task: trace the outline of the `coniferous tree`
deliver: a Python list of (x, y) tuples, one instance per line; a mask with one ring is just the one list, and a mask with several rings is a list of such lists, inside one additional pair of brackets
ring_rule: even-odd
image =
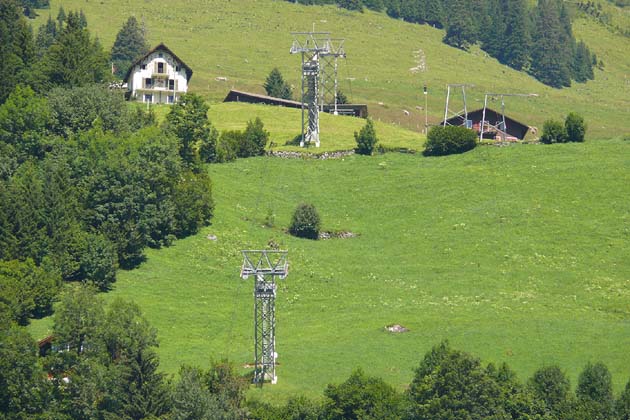
[(80, 86), (90, 83), (101, 82), (105, 80), (109, 69), (106, 56), (97, 40), (90, 40), (89, 31), (82, 26), (80, 15), (76, 12), (70, 12), (66, 18), (64, 28), (59, 34), (57, 40), (46, 53), (41, 64), (44, 81), (40, 88), (47, 89), (53, 86), (60, 86), (69, 87)]
[(386, 12), (387, 15), (395, 19), (399, 19), (402, 18), (401, 11), (401, 0), (389, 0), (388, 3), (385, 8)]
[(437, 28), (444, 28), (445, 14), (443, 3), (441, 0), (427, 0), (422, 3), (424, 3), (424, 16), (423, 18), (426, 23), (432, 25)]
[(145, 54), (148, 50), (148, 46), (146, 41), (144, 32), (135, 17), (130, 16), (118, 33), (111, 52), (111, 58), (115, 71), (115, 75), (121, 79), (125, 74), (133, 62)]
[(48, 20), (44, 24), (39, 27), (35, 43), (37, 55), (40, 59), (55, 41), (57, 36), (57, 27), (55, 22), (49, 14)]
[(57, 21), (57, 32), (61, 32), (63, 29), (66, 18), (66, 14), (64, 9), (63, 6), (60, 6), (56, 19)]
[(25, 76), (35, 57), (35, 52), (32, 33), (31, 29), (22, 13), (21, 6), (17, 0), (0, 0), (0, 80), (2, 80), (2, 89), (0, 89), (0, 104), (3, 103), (14, 88)]
[(505, 44), (504, 41), (504, 36), (506, 31), (505, 16), (506, 12), (505, 11), (507, 0), (487, 0), (487, 14), (489, 22), (488, 27), (481, 31), (480, 34), (481, 48), (493, 57), (501, 57), (503, 53)]
[(291, 99), (292, 95), (290, 86), (284, 80), (278, 68), (274, 68), (267, 77), (265, 83), (263, 85), (268, 95), (274, 97), (284, 99)]
[(586, 45), (583, 41), (577, 42), (577, 44), (572, 67), (572, 74), (575, 81), (580, 82), (585, 82), (594, 78), (592, 59), (591, 53)]
[(467, 49), (472, 43), (476, 42), (477, 34), (473, 17), (470, 12), (469, 7), (469, 3), (465, 0), (454, 0), (450, 5), (451, 9), (446, 27), (447, 27), (446, 33), (443, 40), (446, 44), (462, 49)]
[(361, 0), (338, 0), (338, 6), (345, 9), (349, 10), (358, 11), (363, 11), (363, 5)]
[(570, 86), (570, 77), (569, 64), (566, 60), (566, 53), (565, 55), (566, 44), (562, 44), (566, 39), (566, 32), (560, 21), (560, 8), (557, 0), (539, 0), (536, 8), (534, 12), (535, 30), (534, 41), (532, 48), (532, 56), (531, 71), (532, 75), (540, 81), (550, 86), (558, 88)]
[(505, 10), (505, 32), (503, 38), (505, 44), (502, 52), (500, 55), (500, 60), (512, 68), (520, 71), (526, 66), (529, 60), (530, 53), (529, 49), (530, 45), (530, 37), (528, 19), (528, 12), (526, 0), (507, 0)]
[(384, 4), (383, 0), (362, 0), (363, 5), (367, 8), (371, 10), (379, 12), (383, 10), (384, 6)]
[(79, 12), (79, 22), (80, 26), (82, 29), (86, 29), (87, 27), (87, 19), (82, 9)]

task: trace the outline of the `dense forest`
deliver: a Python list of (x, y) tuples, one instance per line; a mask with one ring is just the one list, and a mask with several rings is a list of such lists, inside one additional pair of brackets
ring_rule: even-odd
[(303, 4), (335, 4), (343, 8), (360, 11), (364, 8), (385, 12), (391, 17), (413, 23), (426, 24), (445, 29), (444, 43), (465, 50), (476, 43), (488, 54), (513, 69), (527, 72), (543, 83), (556, 88), (569, 87), (572, 81), (585, 82), (594, 78), (593, 68), (600, 64), (583, 41), (577, 41), (573, 34), (568, 8), (561, 0), (539, 0), (533, 9), (526, 0), (298, 0)]
[[(175, 239), (195, 233), (212, 219), (213, 207), (210, 180), (200, 164), (215, 155), (217, 133), (207, 119), (207, 106), (195, 95), (185, 96), (171, 111), (162, 125), (158, 126), (151, 111), (127, 105), (123, 91), (109, 84), (113, 77), (109, 63), (110, 56), (129, 61), (144, 51), (145, 43), (141, 36), (138, 51), (130, 51), (131, 57), (121, 57), (115, 46), (112, 53), (105, 52), (97, 39), (90, 36), (84, 13), (60, 9), (56, 20), (49, 19), (34, 36), (23, 14), (23, 6), (16, 0), (0, 0), (0, 29), (3, 41), (0, 47), (0, 73), (5, 83), (0, 98), (0, 313), (22, 326), (31, 318), (49, 314), (62, 281), (78, 281), (91, 284), (101, 290), (107, 290), (115, 280), (117, 267), (132, 268), (142, 261), (144, 248), (169, 245)], [(120, 30), (123, 35), (129, 28), (129, 22)]]

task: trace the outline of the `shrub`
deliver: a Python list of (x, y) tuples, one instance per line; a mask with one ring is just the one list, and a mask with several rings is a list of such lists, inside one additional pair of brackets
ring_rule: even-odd
[(439, 156), (462, 153), (474, 149), (477, 143), (477, 135), (473, 130), (460, 126), (435, 126), (428, 133), (425, 150), (423, 154), (426, 156)]
[(241, 140), (238, 156), (241, 157), (260, 156), (265, 154), (265, 148), (269, 138), (269, 132), (265, 130), (263, 122), (258, 117), (253, 121), (249, 120)]
[(356, 153), (364, 155), (372, 155), (375, 147), (378, 141), (372, 120), (368, 118), (365, 126), (361, 129), (359, 133), (355, 132), (354, 134), (355, 140), (357, 144)]
[(243, 140), (243, 132), (236, 130), (229, 130), (221, 132), (217, 147), (217, 162), (225, 162), (232, 161), (236, 159), (238, 155), (238, 151), (240, 144)]
[(543, 126), (543, 133), (540, 139), (541, 142), (546, 144), (559, 143), (563, 143), (567, 141), (567, 132), (564, 125), (560, 122), (555, 120), (546, 120)]
[(321, 222), (320, 217), (315, 207), (311, 204), (301, 203), (294, 212), (289, 230), (290, 234), (297, 237), (312, 239), (318, 239)]
[(567, 136), (567, 141), (572, 142), (583, 142), (584, 140), (586, 129), (586, 124), (582, 116), (576, 113), (569, 113), (565, 120), (565, 128)]

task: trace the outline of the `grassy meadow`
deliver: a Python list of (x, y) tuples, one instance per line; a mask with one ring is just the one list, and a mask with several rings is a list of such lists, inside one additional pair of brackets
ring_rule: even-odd
[[(241, 249), (264, 248), (272, 240), (289, 251), (290, 275), (280, 284), (277, 301), (278, 385), (251, 390), (250, 397), (278, 401), (298, 392), (318, 397), (327, 383), (343, 381), (356, 366), (403, 389), (426, 350), (443, 339), (490, 362), (508, 362), (524, 380), (543, 364), (558, 363), (576, 384), (578, 372), (588, 361), (603, 361), (610, 367), (617, 392), (630, 379), (630, 266), (626, 260), (630, 252), (630, 141), (608, 140), (581, 144), (480, 147), (464, 155), (436, 158), (393, 153), (371, 157), (353, 156), (336, 160), (253, 158), (207, 167), (214, 183), (216, 214), (211, 227), (166, 249), (147, 251), (148, 259), (139, 269), (120, 272), (114, 290), (103, 296), (107, 301), (117, 296), (136, 301), (159, 332), (161, 367), (174, 374), (182, 363), (206, 366), (209, 360), (227, 357), (241, 367), (253, 360), (253, 281), (240, 280)], [(314, 202), (322, 217), (324, 230), (347, 230), (359, 235), (355, 238), (314, 241), (292, 238), (284, 232), (293, 209), (300, 201)], [(405, 325), (411, 332), (397, 335), (384, 332), (384, 326), (394, 323)], [(34, 335), (44, 335), (49, 319), (33, 324)], [(273, 228), (263, 227), (266, 218), (276, 221)]]
[[(584, 40), (604, 63), (604, 70), (596, 70), (596, 80), (561, 90), (546, 87), (529, 76), (502, 65), (477, 48), (467, 52), (446, 46), (441, 42), (444, 32), (425, 25), (410, 24), (391, 19), (384, 14), (367, 11), (363, 13), (351, 12), (331, 6), (310, 7), (279, 0), (191, 0), (187, 2), (114, 0), (103, 2), (80, 0), (51, 0), (51, 11), (43, 10), (33, 23), (35, 27), (44, 22), (50, 12), (55, 17), (60, 4), (67, 10), (82, 8), (87, 16), (90, 31), (98, 36), (105, 48), (110, 48), (118, 31), (128, 16), (134, 15), (145, 25), (151, 46), (164, 42), (194, 69), (190, 89), (215, 102), (221, 101), (231, 88), (264, 93), (262, 85), (271, 68), (277, 67), (298, 92), (300, 84), (299, 57), (289, 55), (293, 31), (331, 31), (334, 37), (346, 38), (345, 47), (348, 57), (340, 66), (340, 88), (354, 103), (367, 103), (372, 117), (420, 131), (424, 128), (424, 99), (421, 88), (425, 82), (429, 88), (428, 103), (429, 123), (436, 123), (443, 119), (446, 83), (468, 83), (476, 85), (468, 90), (468, 109), (481, 108), (485, 92), (512, 93), (538, 93), (536, 99), (506, 98), (506, 112), (515, 119), (540, 128), (547, 118), (563, 118), (570, 110), (585, 115), (591, 138), (610, 138), (630, 132), (630, 60), (627, 55), (630, 39), (613, 33), (590, 18), (578, 18), (573, 26), (576, 37)], [(452, 109), (462, 109), (461, 97), (456, 96)], [(420, 56), (425, 64), (424, 71), (411, 71), (420, 64)], [(491, 107), (500, 108), (500, 104), (492, 102)], [(612, 8), (615, 14), (626, 13)]]
[[(571, 110), (583, 114), (590, 127), (585, 144), (484, 146), (462, 155), (437, 158), (395, 153), (327, 160), (260, 157), (207, 166), (213, 182), (216, 210), (212, 225), (168, 248), (147, 251), (147, 261), (134, 271), (120, 271), (113, 290), (102, 297), (107, 301), (119, 296), (136, 301), (159, 332), (161, 367), (173, 375), (183, 363), (206, 366), (211, 359), (228, 358), (240, 366), (253, 362), (253, 280), (240, 280), (241, 249), (264, 248), (273, 240), (289, 251), (290, 275), (279, 286), (277, 308), (278, 385), (250, 390), (250, 397), (280, 402), (296, 392), (319, 397), (327, 383), (344, 381), (356, 366), (402, 389), (408, 384), (425, 351), (443, 339), (490, 362), (508, 362), (523, 381), (543, 364), (558, 363), (570, 376), (573, 386), (587, 361), (604, 361), (612, 371), (616, 392), (630, 379), (630, 174), (630, 142), (621, 138), (630, 132), (630, 60), (627, 56), (630, 41), (587, 19), (577, 19), (573, 30), (606, 64), (593, 81), (559, 91), (495, 62), (476, 47), (467, 53), (442, 44), (443, 30), (396, 21), (376, 12), (354, 13), (331, 7), (308, 7), (277, 0), (192, 0), (185, 2), (114, 0), (91, 2), (84, 0), (51, 0), (51, 12), (83, 8), (92, 31), (108, 49), (126, 18), (132, 14), (145, 23), (151, 46), (163, 41), (195, 70), (190, 89), (210, 100), (209, 120), (220, 130), (243, 129), (247, 121), (260, 116), (278, 149), (295, 150), (283, 144), (300, 133), (300, 110), (220, 102), (231, 87), (263, 93), (262, 82), (274, 66), (295, 86), (299, 86), (299, 58), (288, 54), (292, 31), (331, 31), (335, 37), (345, 37), (348, 58), (340, 71), (341, 88), (353, 102), (367, 103), (383, 146), (421, 150), (424, 142), (424, 83), (428, 84), (429, 123), (437, 123), (443, 116), (446, 83), (474, 83), (468, 92), (469, 109), (482, 107), (484, 92), (538, 93), (538, 98), (506, 98), (506, 113), (539, 129), (547, 117), (562, 118)], [(296, 239), (284, 233), (294, 208), (302, 201), (313, 202), (322, 216), (324, 230), (354, 232), (355, 238), (314, 241)], [(351, 149), (364, 120), (321, 115), (322, 151)], [(34, 321), (30, 330), (38, 338), (48, 333), (51, 319)], [(396, 322), (410, 329), (406, 334), (388, 334), (383, 327)], [(412, 73), (420, 55), (425, 57), (426, 71)], [(47, 19), (48, 11), (41, 11), (35, 26)], [(160, 119), (170, 108), (156, 107)]]

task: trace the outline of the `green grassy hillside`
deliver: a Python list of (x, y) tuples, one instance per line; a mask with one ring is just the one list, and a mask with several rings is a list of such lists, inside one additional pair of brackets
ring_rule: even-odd
[[(262, 248), (272, 240), (289, 250), (290, 276), (279, 286), (277, 312), (278, 385), (250, 391), (253, 398), (282, 399), (296, 392), (319, 396), (326, 383), (343, 381), (357, 365), (401, 388), (408, 383), (424, 352), (444, 338), (488, 361), (509, 363), (524, 380), (543, 364), (557, 363), (568, 372), (574, 385), (585, 362), (602, 360), (612, 369), (616, 391), (630, 378), (630, 266), (626, 260), (630, 252), (630, 142), (618, 140), (553, 146), (481, 147), (464, 155), (441, 158), (396, 154), (325, 161), (306, 159), (255, 158), (207, 167), (215, 184), (216, 214), (213, 225), (167, 249), (148, 251), (148, 260), (139, 269), (121, 272), (109, 299), (119, 296), (136, 301), (159, 331), (161, 366), (173, 374), (183, 362), (205, 366), (211, 358), (228, 357), (241, 366), (253, 360), (253, 282), (240, 280), (241, 249)], [(354, 238), (314, 241), (295, 239), (284, 233), (295, 205), (305, 200), (314, 203), (322, 216), (325, 230), (348, 230), (360, 235)], [(407, 334), (395, 335), (384, 332), (383, 327), (396, 322), (411, 329)], [(262, 227), (267, 214), (275, 215), (275, 228)], [(48, 324), (39, 321), (32, 328), (40, 336)], [(216, 242), (205, 238), (210, 234), (218, 236)]]
[[(583, 114), (589, 123), (591, 138), (613, 137), (630, 131), (630, 85), (626, 81), (630, 74), (629, 39), (612, 33), (592, 19), (577, 19), (574, 30), (578, 39), (583, 39), (605, 64), (605, 70), (596, 70), (596, 79), (585, 84), (576, 84), (570, 89), (556, 90), (545, 86), (526, 75), (503, 66), (477, 49), (467, 52), (445, 46), (441, 41), (444, 32), (427, 26), (403, 23), (374, 12), (356, 13), (329, 6), (308, 7), (283, 1), (261, 0), (192, 0), (188, 2), (111, 0), (104, 2), (88, 2), (84, 0), (51, 0), (51, 9), (54, 16), (61, 3), (66, 10), (82, 8), (86, 13), (90, 28), (109, 49), (118, 30), (130, 14), (145, 22), (150, 44), (165, 42), (195, 70), (190, 88), (214, 101), (221, 101), (230, 88), (263, 92), (262, 83), (272, 67), (277, 66), (294, 86), (299, 86), (299, 58), (288, 53), (292, 40), (290, 32), (310, 30), (331, 31), (335, 37), (345, 37), (348, 57), (340, 72), (341, 88), (353, 102), (367, 103), (371, 114), (375, 117), (418, 130), (424, 127), (424, 102), (421, 90), (425, 82), (429, 87), (428, 107), (431, 124), (442, 119), (446, 83), (472, 83), (477, 87), (469, 90), (469, 107), (482, 107), (484, 92), (539, 93), (538, 99), (508, 98), (506, 111), (517, 119), (539, 128), (548, 117), (563, 118), (570, 110)], [(417, 66), (417, 53), (421, 50), (426, 59), (427, 71), (413, 74), (410, 69)], [(35, 26), (47, 17), (47, 11), (43, 11)], [(226, 77), (228, 81), (217, 81), (217, 77)]]

